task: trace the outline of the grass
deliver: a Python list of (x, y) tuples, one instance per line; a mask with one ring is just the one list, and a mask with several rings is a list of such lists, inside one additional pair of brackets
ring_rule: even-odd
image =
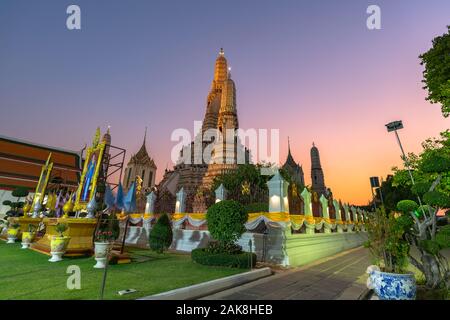
[[(53, 299), (63, 300), (82, 299), (99, 299), (103, 273), (103, 269), (93, 269), (95, 262), (94, 257), (72, 258), (65, 258), (60, 262), (54, 263), (48, 262), (49, 256), (27, 249), (20, 249), (20, 244), (10, 244), (0, 241), (0, 299), (28, 300)], [(134, 261), (130, 264), (112, 265), (108, 267), (104, 299), (134, 299), (211, 280), (236, 274), (246, 270), (221, 267), (213, 267), (200, 265), (191, 261), (190, 255), (175, 253), (156, 254), (148, 250), (140, 249), (134, 249), (131, 253)], [(81, 273), (81, 289), (68, 290), (66, 284), (70, 274), (65, 273), (69, 265), (76, 265), (80, 267)], [(130, 288), (137, 289), (136, 293), (121, 296), (116, 292)]]

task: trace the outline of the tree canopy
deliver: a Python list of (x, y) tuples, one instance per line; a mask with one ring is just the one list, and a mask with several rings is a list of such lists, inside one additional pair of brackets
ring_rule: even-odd
[(417, 196), (421, 197), (425, 203), (434, 206), (445, 208), (450, 207), (450, 130), (441, 133), (440, 138), (431, 138), (422, 143), (423, 150), (419, 155), (409, 154), (407, 160), (412, 170), (412, 174), (416, 184), (413, 186), (407, 170), (403, 169), (394, 168), (395, 173), (393, 186), (407, 186)]
[(418, 57), (421, 59), (421, 65), (426, 66), (423, 74), (425, 86), (424, 89), (428, 89), (428, 95), (426, 99), (432, 103), (437, 103), (441, 104), (442, 113), (444, 117), (448, 117), (450, 114), (450, 26), (448, 26), (448, 32), (435, 38), (432, 42), (432, 48)]

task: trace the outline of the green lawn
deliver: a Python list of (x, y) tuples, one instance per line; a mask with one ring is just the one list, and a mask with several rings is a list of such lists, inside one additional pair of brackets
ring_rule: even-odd
[[(0, 299), (99, 299), (103, 269), (93, 269), (95, 262), (94, 257), (84, 258), (64, 258), (64, 261), (54, 263), (48, 262), (49, 256), (38, 253), (28, 249), (21, 249), (19, 244), (7, 244), (0, 240)], [(134, 299), (145, 296), (191, 285), (243, 272), (244, 270), (220, 267), (214, 267), (199, 265), (191, 261), (190, 255), (173, 253), (167, 253), (159, 255), (147, 250), (134, 249), (131, 253), (134, 261), (130, 264), (114, 265), (109, 266), (104, 297), (106, 299)], [(68, 290), (66, 284), (67, 280), (70, 275), (66, 273), (67, 267), (71, 265), (78, 265), (81, 270), (81, 290)], [(139, 291), (136, 293), (120, 296), (117, 291), (131, 288)]]

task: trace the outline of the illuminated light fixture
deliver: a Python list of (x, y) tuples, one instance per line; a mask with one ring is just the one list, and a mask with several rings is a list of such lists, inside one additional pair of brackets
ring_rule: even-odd
[(217, 203), (226, 199), (227, 193), (227, 191), (223, 185), (222, 183), (215, 191), (216, 198), (215, 203)]
[(280, 212), (289, 213), (289, 207), (288, 200), (287, 196), (289, 183), (280, 176), (279, 170), (276, 170), (275, 174), (267, 183), (269, 191), (269, 212)]
[(176, 195), (175, 213), (183, 213), (185, 212), (185, 208), (186, 194), (183, 187), (182, 187)]

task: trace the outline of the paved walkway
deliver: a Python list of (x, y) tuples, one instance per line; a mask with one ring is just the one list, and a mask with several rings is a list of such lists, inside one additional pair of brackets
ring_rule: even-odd
[(353, 300), (358, 299), (365, 289), (367, 276), (365, 272), (370, 263), (369, 253), (367, 249), (360, 247), (315, 262), (306, 266), (294, 269), (241, 286), (211, 295), (203, 298), (207, 300), (329, 300), (344, 299)]

